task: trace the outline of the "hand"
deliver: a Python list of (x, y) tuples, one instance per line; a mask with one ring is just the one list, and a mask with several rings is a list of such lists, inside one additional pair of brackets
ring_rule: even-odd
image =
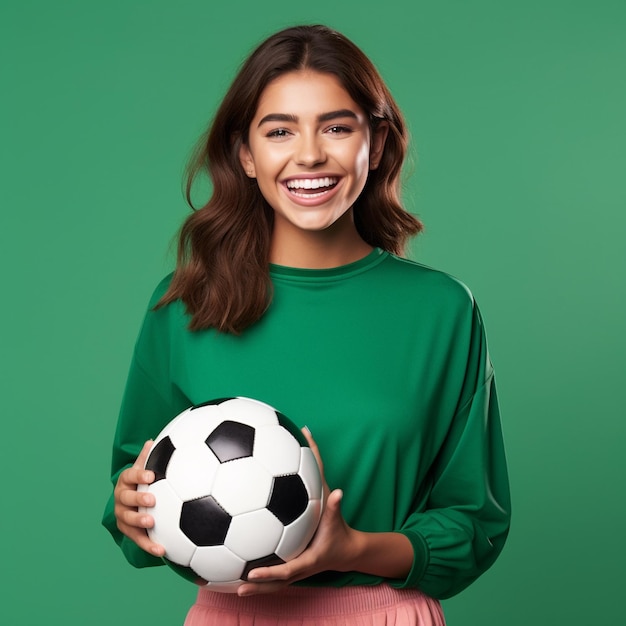
[(331, 492), (324, 477), (323, 465), (318, 448), (307, 428), (302, 430), (316, 458), (321, 471), (324, 490), (325, 507), (316, 533), (308, 547), (296, 558), (284, 564), (268, 567), (256, 568), (249, 573), (247, 582), (241, 585), (237, 591), (240, 596), (274, 592), (296, 581), (326, 570), (345, 571), (349, 570), (353, 551), (359, 534), (348, 526), (342, 516), (340, 506), (343, 492), (338, 489)]
[(160, 557), (165, 554), (165, 549), (160, 545), (150, 540), (145, 529), (153, 527), (154, 521), (151, 515), (139, 512), (137, 507), (153, 507), (155, 503), (154, 495), (150, 493), (137, 491), (137, 486), (141, 484), (146, 485), (150, 484), (155, 480), (154, 472), (144, 469), (152, 441), (147, 441), (144, 445), (141, 452), (132, 467), (121, 472), (114, 490), (114, 508), (118, 529), (144, 550), (155, 556)]

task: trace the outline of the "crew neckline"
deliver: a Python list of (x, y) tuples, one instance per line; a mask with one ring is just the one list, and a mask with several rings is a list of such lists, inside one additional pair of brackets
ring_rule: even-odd
[(301, 268), (274, 264), (270, 263), (270, 274), (272, 278), (280, 278), (303, 281), (314, 281), (335, 280), (352, 276), (367, 271), (380, 263), (388, 256), (387, 252), (379, 248), (375, 248), (364, 257), (354, 262), (336, 267), (319, 269), (317, 268)]

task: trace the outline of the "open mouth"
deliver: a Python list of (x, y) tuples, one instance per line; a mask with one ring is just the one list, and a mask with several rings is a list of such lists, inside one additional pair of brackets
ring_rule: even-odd
[(286, 186), (289, 192), (294, 195), (305, 198), (312, 198), (321, 196), (334, 188), (338, 183), (339, 179), (336, 177), (321, 177), (319, 178), (293, 179), (286, 181)]

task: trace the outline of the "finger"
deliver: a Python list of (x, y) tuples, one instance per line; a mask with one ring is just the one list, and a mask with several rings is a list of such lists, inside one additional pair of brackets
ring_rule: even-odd
[(319, 456), (319, 449), (308, 426), (304, 426), (302, 429), (302, 433), (308, 444), (311, 449), (316, 456)]
[(152, 541), (149, 537), (145, 529), (134, 527), (136, 526), (127, 526), (122, 523), (119, 527), (120, 531), (122, 532), (142, 549), (147, 552), (155, 556), (160, 557), (165, 556), (165, 548), (161, 545)]
[(279, 565), (255, 568), (248, 573), (248, 579), (237, 591), (239, 595), (251, 595), (275, 592), (297, 581), (305, 578), (314, 573), (314, 561), (306, 551), (289, 562)]
[(141, 468), (141, 469), (145, 468), (145, 464), (153, 444), (153, 440), (149, 440), (144, 443), (141, 451), (134, 464), (133, 467)]
[(332, 528), (338, 523), (344, 523), (341, 508), (341, 502), (343, 498), (343, 491), (339, 489), (325, 492), (324, 505), (318, 529), (314, 538), (318, 536), (323, 529)]
[(126, 507), (131, 507), (135, 508), (142, 507), (151, 507), (155, 506), (156, 501), (155, 497), (151, 492), (139, 491), (129, 488), (127, 489), (123, 489), (119, 491), (118, 500), (120, 503)]
[(118, 512), (118, 527), (123, 526), (126, 531), (132, 530), (133, 534), (139, 529), (144, 530), (154, 527), (154, 520), (152, 516), (144, 512), (140, 512), (130, 509), (123, 509)]
[(309, 575), (309, 570), (302, 565), (297, 567), (298, 561), (303, 561), (301, 556), (285, 564), (267, 567), (262, 567), (251, 570), (248, 574), (246, 582), (237, 589), (238, 594), (243, 596), (267, 593), (272, 593), (284, 588), (290, 584)]
[(343, 491), (340, 489), (336, 489), (329, 493), (327, 500), (326, 506), (329, 511), (336, 513), (341, 511), (341, 502), (343, 498)]
[(248, 582), (260, 583), (265, 584), (269, 582), (290, 582), (296, 578), (299, 570), (296, 566), (294, 569), (294, 561), (285, 564), (267, 567), (262, 567), (256, 568), (248, 572), (247, 579)]
[(286, 585), (310, 576), (315, 570), (316, 557), (309, 550), (305, 550), (303, 553), (288, 562), (278, 565), (256, 568), (247, 573), (247, 582), (252, 583), (257, 583), (263, 586), (273, 582)]
[(318, 446), (311, 433), (308, 427), (304, 426), (301, 430), (306, 439), (308, 444), (315, 456), (321, 472), (323, 468), (323, 465), (321, 457)]
[(151, 540), (146, 531), (154, 526), (154, 521), (153, 516), (128, 509), (118, 512), (116, 510), (117, 524), (118, 528), (121, 532), (138, 545), (141, 549), (154, 555), (160, 557), (165, 555), (165, 548), (161, 545)]
[(123, 488), (130, 488), (135, 489), (136, 485), (143, 484), (151, 484), (155, 478), (154, 472), (133, 465), (133, 466), (123, 471), (120, 475), (119, 481)]
[(241, 597), (273, 593), (279, 591), (287, 586), (287, 583), (283, 582), (269, 582), (265, 583), (245, 583), (239, 586), (236, 593)]

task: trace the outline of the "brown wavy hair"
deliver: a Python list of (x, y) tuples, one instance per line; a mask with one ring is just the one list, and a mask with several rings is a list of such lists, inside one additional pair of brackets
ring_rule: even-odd
[[(352, 98), (368, 115), (372, 131), (384, 119), (389, 128), (382, 158), (377, 169), (370, 171), (365, 187), (354, 205), (354, 219), (358, 234), (369, 244), (395, 254), (402, 254), (408, 238), (422, 230), (422, 223), (401, 206), (399, 196), (401, 170), (407, 150), (407, 131), (402, 115), (376, 68), (363, 52), (342, 34), (322, 25), (308, 25), (289, 28), (272, 35), (257, 47), (243, 64), (217, 111), (207, 132), (203, 135), (187, 168), (186, 197), (194, 212), (185, 220), (179, 235), (177, 265), (169, 287), (157, 307), (181, 298), (191, 317), (189, 329), (215, 328), (223, 332), (238, 334), (261, 318), (271, 302), (272, 290), (269, 274), (269, 254), (274, 212), (261, 194), (255, 180), (247, 178), (239, 159), (240, 146), (248, 142), (248, 132), (263, 90), (271, 81), (288, 72), (307, 69), (335, 75)], [(191, 198), (194, 181), (200, 173), (208, 173), (213, 185), (212, 195), (205, 205), (196, 209)]]

